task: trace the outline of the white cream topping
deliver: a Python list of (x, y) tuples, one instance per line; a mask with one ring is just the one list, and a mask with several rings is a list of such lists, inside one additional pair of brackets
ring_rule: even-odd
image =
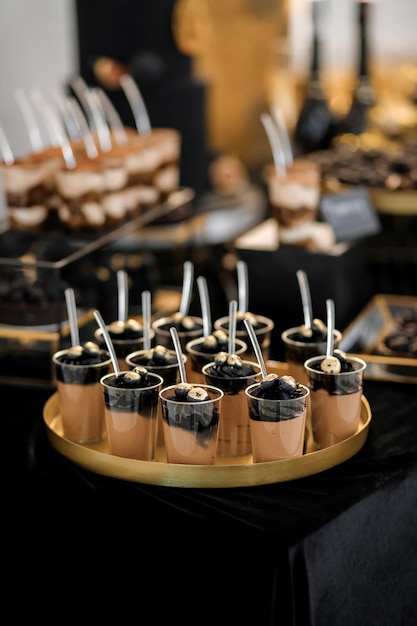
[(308, 208), (312, 210), (316, 210), (320, 197), (320, 185), (304, 185), (297, 183), (286, 182), (273, 179), (268, 182), (268, 187), (270, 202), (278, 206), (282, 206), (287, 209), (291, 210), (295, 210)]
[(104, 186), (104, 178), (102, 172), (97, 172), (78, 170), (76, 168), (73, 170), (63, 170), (56, 172), (55, 180), (57, 188), (61, 195), (67, 198), (75, 198), (90, 192), (102, 193)]

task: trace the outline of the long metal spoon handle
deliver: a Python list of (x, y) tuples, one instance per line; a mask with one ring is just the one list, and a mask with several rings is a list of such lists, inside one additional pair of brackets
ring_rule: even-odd
[(228, 345), (228, 350), (229, 354), (234, 354), (235, 350), (236, 330), (237, 306), (237, 300), (232, 300), (229, 304), (229, 322)]
[(240, 260), (237, 263), (237, 270), (238, 292), (238, 309), (241, 314), (246, 314), (248, 310), (248, 295), (249, 291), (248, 286), (248, 272), (247, 265), (244, 261)]
[(312, 328), (312, 309), (311, 294), (309, 286), (308, 279), (306, 273), (302, 270), (298, 270), (296, 274), (298, 282), (302, 303), (304, 323), (307, 328)]
[(104, 340), (111, 358), (114, 371), (115, 375), (118, 376), (120, 375), (120, 370), (115, 350), (109, 334), (103, 319), (99, 311), (95, 310), (93, 313), (96, 320), (102, 332)]
[(128, 279), (126, 271), (120, 269), (117, 273), (118, 299), (118, 320), (124, 323), (126, 322), (128, 314)]
[(286, 178), (286, 167), (285, 156), (277, 129), (270, 115), (264, 112), (261, 116), (261, 121), (263, 125), (269, 141), (272, 153), (274, 163), (277, 175), (280, 178)]
[(71, 288), (67, 288), (64, 293), (65, 293), (66, 306), (67, 310), (70, 329), (71, 339), (71, 343), (73, 347), (80, 345), (78, 322), (76, 308), (76, 304), (74, 290)]
[(145, 351), (150, 350), (151, 346), (151, 338), (150, 334), (151, 326), (151, 292), (147, 290), (142, 292), (141, 300), (142, 302), (142, 308), (143, 330), (143, 346)]
[(174, 346), (177, 358), (180, 376), (181, 382), (186, 383), (187, 381), (182, 349), (180, 340), (178, 334), (176, 327), (171, 327), (170, 332)]
[(202, 312), (203, 326), (203, 334), (205, 338), (210, 335), (212, 326), (210, 306), (208, 290), (207, 281), (205, 277), (199, 276), (197, 279), (197, 284), (198, 288)]
[(194, 278), (194, 267), (192, 262), (186, 261), (183, 267), (183, 282), (182, 293), (179, 311), (183, 316), (187, 316), (189, 309), (191, 300), (193, 280)]
[(334, 336), (335, 320), (334, 301), (331, 299), (326, 300), (327, 320), (327, 339), (326, 356), (333, 356), (334, 344)]
[(244, 323), (251, 341), (252, 345), (254, 351), (259, 365), (261, 370), (262, 378), (264, 378), (267, 376), (267, 372), (261, 348), (257, 337), (252, 325), (249, 320), (245, 318)]
[(130, 75), (126, 74), (120, 78), (120, 85), (123, 90), (131, 108), (138, 132), (142, 135), (150, 134), (152, 129), (148, 113), (141, 93), (138, 86), (135, 81)]

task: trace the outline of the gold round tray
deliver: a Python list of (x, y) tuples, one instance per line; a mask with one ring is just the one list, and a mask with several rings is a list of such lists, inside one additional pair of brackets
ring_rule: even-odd
[(134, 482), (156, 485), (178, 487), (219, 488), (253, 486), (288, 481), (315, 474), (340, 464), (358, 452), (365, 443), (371, 419), (371, 410), (366, 398), (362, 397), (360, 424), (357, 433), (348, 439), (323, 450), (314, 450), (309, 434), (307, 444), (307, 452), (301, 457), (261, 463), (253, 463), (252, 456), (238, 457), (217, 457), (215, 465), (167, 464), (164, 446), (158, 446), (155, 461), (143, 461), (119, 457), (109, 454), (106, 438), (95, 444), (81, 445), (63, 438), (58, 396), (56, 392), (49, 398), (44, 407), (43, 415), (50, 443), (58, 452), (85, 469), (103, 475)]
[(376, 210), (381, 213), (393, 215), (410, 216), (417, 215), (417, 190), (390, 190), (374, 188), (368, 188), (368, 192), (372, 203)]

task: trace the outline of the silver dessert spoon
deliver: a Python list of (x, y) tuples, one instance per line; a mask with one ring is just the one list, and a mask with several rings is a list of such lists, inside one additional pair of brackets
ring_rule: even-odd
[(96, 320), (102, 332), (103, 337), (110, 355), (114, 371), (116, 377), (120, 376), (120, 370), (115, 350), (109, 334), (104, 321), (99, 311), (95, 310), (93, 313)]
[(127, 274), (125, 270), (119, 270), (117, 273), (118, 299), (118, 320), (125, 324), (127, 319), (128, 313), (128, 278)]
[(70, 330), (71, 339), (71, 343), (73, 347), (80, 345), (80, 341), (78, 323), (74, 290), (71, 288), (67, 288), (64, 293), (65, 295), (66, 305)]
[(235, 349), (236, 329), (237, 307), (237, 300), (232, 300), (229, 304), (229, 324), (228, 347), (229, 355), (234, 354)]
[(248, 310), (249, 293), (248, 282), (248, 272), (247, 265), (244, 261), (240, 260), (237, 263), (237, 270), (238, 292), (238, 310), (243, 316)]
[(180, 378), (182, 383), (187, 383), (186, 373), (183, 356), (181, 344), (176, 327), (171, 327), (170, 332), (174, 346), (175, 351), (179, 368)]
[(302, 270), (298, 270), (296, 274), (298, 282), (302, 303), (304, 322), (305, 327), (310, 329), (312, 326), (312, 318), (313, 320), (312, 311), (311, 293), (310, 290), (308, 280), (306, 273)]
[(261, 370), (262, 378), (266, 378), (267, 374), (267, 370), (260, 345), (257, 337), (252, 325), (249, 320), (245, 318), (244, 323), (251, 341), (254, 352)]
[(151, 347), (151, 336), (150, 332), (151, 328), (151, 295), (150, 291), (146, 290), (142, 292), (141, 299), (142, 309), (143, 331), (143, 345), (144, 351), (149, 351)]
[(327, 322), (327, 334), (326, 357), (333, 356), (334, 344), (334, 336), (335, 320), (334, 301), (331, 299), (326, 300)]
[(198, 288), (202, 312), (203, 326), (203, 335), (205, 339), (210, 335), (212, 326), (210, 304), (207, 283), (206, 277), (200, 276), (197, 279), (197, 284)]
[(182, 293), (179, 311), (183, 317), (188, 314), (192, 293), (192, 287), (194, 275), (194, 267), (192, 262), (186, 261), (183, 267), (183, 282)]

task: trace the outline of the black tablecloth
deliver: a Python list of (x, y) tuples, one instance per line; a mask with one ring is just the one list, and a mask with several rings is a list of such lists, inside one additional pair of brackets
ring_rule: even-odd
[(83, 599), (86, 614), (96, 618), (117, 616), (119, 624), (143, 615), (155, 615), (156, 624), (178, 619), (183, 624), (199, 624), (208, 621), (263, 625), (277, 624), (410, 626), (417, 623), (417, 385), (379, 382), (366, 380), (364, 392), (371, 406), (372, 418), (366, 443), (355, 456), (338, 466), (309, 477), (271, 485), (225, 489), (170, 488), (142, 484), (104, 477), (82, 469), (55, 451), (48, 442), (42, 416), (43, 407), (54, 388), (1, 387), (6, 427), (3, 442), (6, 461), (3, 477), (5, 543), (10, 560), (2, 560), (10, 584), (31, 595), (31, 611), (43, 615), (45, 604), (52, 597), (60, 599), (67, 618)]

